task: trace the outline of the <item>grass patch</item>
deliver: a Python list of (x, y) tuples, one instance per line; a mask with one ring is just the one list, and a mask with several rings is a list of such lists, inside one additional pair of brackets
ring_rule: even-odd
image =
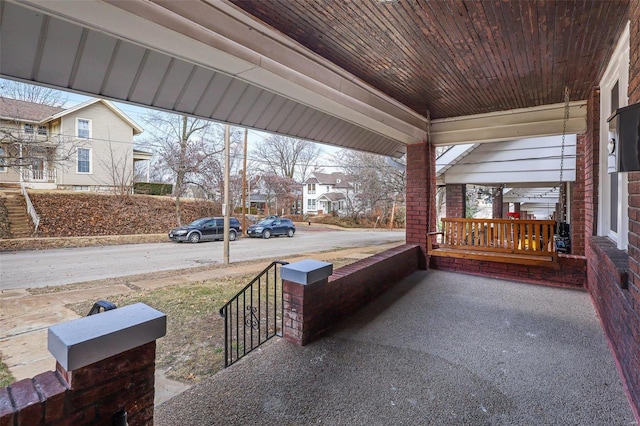
[(0, 388), (8, 386), (14, 382), (15, 382), (15, 378), (14, 377), (10, 372), (7, 366), (2, 361), (1, 354), (0, 357)]
[[(135, 294), (114, 296), (108, 299), (119, 307), (141, 302), (167, 314), (167, 335), (157, 341), (157, 362), (160, 367), (168, 370), (167, 377), (189, 383), (195, 383), (219, 371), (224, 365), (224, 319), (218, 315), (218, 309), (254, 278), (255, 274), (246, 274), (206, 281), (171, 286), (151, 291), (141, 291)], [(93, 300), (66, 306), (81, 315), (85, 315), (91, 308)]]

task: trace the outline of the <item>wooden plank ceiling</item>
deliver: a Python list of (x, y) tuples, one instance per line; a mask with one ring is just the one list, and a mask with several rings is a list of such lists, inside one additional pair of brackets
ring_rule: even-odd
[(319, 0), (292, 1), (288, 0), (230, 0), (235, 5), (421, 114), (428, 112), (435, 119), (530, 107), (563, 102), (563, 89), (568, 84), (572, 100), (585, 99), (601, 73), (615, 42), (628, 19), (629, 0), (586, 1), (582, 0), (479, 1), (475, 0), (361, 0), (357, 1)]

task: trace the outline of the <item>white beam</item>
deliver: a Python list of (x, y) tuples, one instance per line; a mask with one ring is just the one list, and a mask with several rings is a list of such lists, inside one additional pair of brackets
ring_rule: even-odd
[(586, 101), (574, 101), (569, 104), (569, 117), (565, 127), (564, 116), (565, 105), (563, 103), (550, 105), (468, 116), (433, 120), (430, 129), (430, 139), (434, 145), (449, 145), (506, 141), (516, 139), (567, 134), (580, 134), (586, 132)]

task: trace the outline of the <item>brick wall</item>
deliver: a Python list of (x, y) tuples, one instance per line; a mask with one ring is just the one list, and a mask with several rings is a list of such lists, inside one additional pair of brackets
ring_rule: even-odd
[(386, 251), (338, 269), (327, 279), (312, 284), (302, 285), (283, 279), (284, 307), (284, 338), (293, 343), (304, 345), (314, 340), (333, 325), (387, 290), (402, 279), (418, 269), (421, 250), (418, 245), (407, 244)]
[[(588, 261), (588, 289), (602, 323), (606, 335), (610, 343), (629, 394), (636, 417), (640, 422), (640, 173), (628, 173), (629, 185), (629, 243), (627, 252), (619, 251), (607, 237), (593, 237), (597, 229), (597, 209), (599, 122), (599, 92), (595, 89), (592, 96), (588, 101), (588, 129), (585, 137), (587, 141), (585, 155), (585, 220), (586, 254)], [(640, 102), (640, 1), (631, 1), (629, 10), (630, 28), (630, 66), (628, 95), (630, 104)]]
[(436, 191), (435, 180), (435, 150), (427, 143), (407, 145), (407, 172), (406, 195), (406, 244), (418, 244), (422, 250), (420, 258), (420, 269), (426, 268), (426, 234), (436, 228), (435, 196)]
[(68, 372), (58, 364), (55, 372), (50, 371), (28, 379), (21, 380), (5, 388), (0, 388), (0, 426), (29, 426), (38, 425), (57, 426), (70, 425), (77, 426), (103, 424), (111, 425), (114, 417), (122, 410), (126, 410), (128, 425), (152, 425), (154, 412), (154, 380), (156, 343), (154, 341), (84, 367)]
[(446, 192), (446, 218), (466, 218), (466, 185), (462, 184), (448, 184), (445, 186)]
[(480, 276), (551, 286), (582, 289), (586, 281), (586, 258), (582, 256), (559, 254), (559, 268), (539, 266), (511, 264), (471, 259), (454, 258), (431, 256), (430, 261), (430, 268)]

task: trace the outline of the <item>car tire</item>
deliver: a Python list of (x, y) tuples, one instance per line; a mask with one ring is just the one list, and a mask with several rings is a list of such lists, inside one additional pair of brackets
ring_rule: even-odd
[(267, 230), (263, 231), (262, 237), (265, 239), (269, 239), (271, 235), (271, 231), (270, 230)]
[(292, 237), (294, 236), (294, 231), (293, 229), (289, 229), (287, 232), (287, 237), (291, 238)]
[(190, 243), (199, 243), (201, 238), (199, 233), (197, 232), (193, 232), (193, 233), (189, 235), (188, 239)]
[(231, 241), (235, 241), (237, 237), (237, 235), (236, 231), (232, 230), (230, 231), (229, 232), (229, 240)]

